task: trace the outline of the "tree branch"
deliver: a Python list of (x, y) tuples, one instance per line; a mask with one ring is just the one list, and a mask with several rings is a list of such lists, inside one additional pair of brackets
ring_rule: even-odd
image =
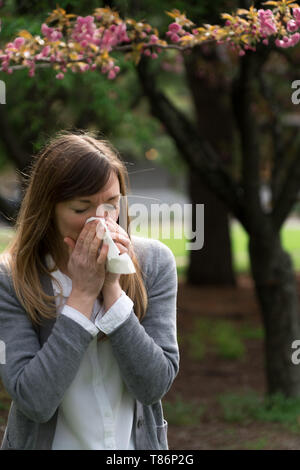
[(241, 140), (242, 164), (242, 184), (244, 189), (245, 205), (245, 216), (249, 224), (250, 232), (253, 231), (267, 220), (261, 206), (260, 197), (260, 182), (259, 167), (260, 157), (257, 128), (254, 115), (252, 110), (253, 98), (253, 85), (256, 73), (264, 58), (259, 54), (255, 55), (250, 52), (241, 59), (240, 71), (237, 79), (233, 82), (232, 95), (233, 108), (240, 134)]
[(203, 139), (190, 121), (170, 101), (161, 91), (157, 90), (154, 73), (149, 70), (149, 58), (143, 57), (137, 67), (137, 72), (145, 94), (148, 98), (150, 103), (152, 114), (161, 121), (174, 141), (177, 147), (191, 170), (197, 172), (199, 176), (212, 191), (220, 198), (247, 229), (247, 223), (244, 217), (243, 202), (243, 193), (241, 188), (235, 182), (222, 163), (210, 144)]

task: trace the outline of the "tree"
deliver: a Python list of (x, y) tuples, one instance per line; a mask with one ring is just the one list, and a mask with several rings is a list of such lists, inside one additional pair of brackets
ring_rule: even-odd
[[(265, 210), (260, 201), (260, 193), (262, 152), (259, 145), (257, 118), (254, 109), (258, 82), (263, 94), (266, 90), (263, 80), (258, 80), (271, 51), (295, 46), (300, 41), (300, 7), (289, 0), (276, 2), (264, 2), (274, 10), (255, 9), (252, 5), (249, 10), (239, 9), (233, 14), (223, 14), (224, 26), (206, 24), (197, 27), (176, 9), (168, 13), (173, 20), (168, 29), (167, 36), (170, 42), (160, 39), (158, 30), (147, 23), (130, 19), (122, 20), (117, 13), (109, 8), (96, 9), (93, 15), (83, 18), (68, 14), (62, 8), (57, 8), (42, 26), (43, 37), (34, 37), (26, 31), (21, 31), (15, 40), (6, 46), (1, 57), (3, 70), (10, 74), (18, 68), (29, 67), (29, 76), (33, 76), (37, 67), (52, 66), (57, 72), (56, 79), (63, 79), (66, 71), (81, 72), (99, 69), (111, 80), (121, 71), (110, 52), (117, 51), (124, 53), (126, 58), (134, 61), (151, 102), (152, 111), (164, 124), (175, 141), (192, 171), (199, 176), (243, 225), (249, 236), (249, 249), (251, 268), (266, 334), (265, 346), (268, 393), (281, 391), (288, 396), (300, 396), (300, 373), (291, 360), (293, 341), (300, 337), (299, 306), (294, 272), (290, 257), (283, 249), (280, 238), (280, 229), (297, 200), (300, 183), (300, 161), (297, 155), (279, 160), (281, 136), (273, 122), (270, 128), (272, 133), (276, 131), (277, 140), (274, 144), (274, 152), (267, 162), (272, 164), (269, 179), (272, 195), (269, 212)], [(240, 174), (235, 178), (225, 166), (218, 154), (192, 124), (168, 99), (149, 78), (151, 73), (147, 56), (155, 60), (164, 49), (177, 49), (185, 54), (208, 43), (228, 46), (231, 54), (238, 62), (237, 73), (233, 80), (232, 103), (240, 138), (241, 160)], [(50, 27), (46, 23), (56, 25)]]

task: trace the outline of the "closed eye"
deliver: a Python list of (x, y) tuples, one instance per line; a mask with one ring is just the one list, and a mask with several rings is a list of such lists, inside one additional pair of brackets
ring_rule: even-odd
[[(105, 210), (109, 211), (116, 210), (118, 209), (118, 204), (103, 204), (104, 211)], [(82, 213), (86, 211), (88, 209), (83, 209), (85, 210), (74, 210), (75, 213)]]

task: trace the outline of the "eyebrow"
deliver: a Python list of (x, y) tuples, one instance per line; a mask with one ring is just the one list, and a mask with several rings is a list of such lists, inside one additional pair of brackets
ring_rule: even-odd
[[(78, 199), (79, 202), (87, 203), (91, 203), (93, 201), (86, 199)], [(119, 194), (112, 196), (108, 199), (107, 200), (109, 201), (114, 199), (119, 196), (121, 195)]]

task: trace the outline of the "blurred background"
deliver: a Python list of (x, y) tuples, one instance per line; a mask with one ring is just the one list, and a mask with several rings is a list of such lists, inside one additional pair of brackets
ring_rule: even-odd
[[(300, 441), (300, 393), (279, 393), (267, 397), (269, 379), (266, 374), (264, 345), (265, 333), (262, 309), (252, 272), (249, 251), (249, 233), (259, 233), (261, 217), (251, 219), (251, 228), (239, 214), (247, 214), (247, 202), (243, 207), (224, 175), (224, 167), (234, 183), (245, 182), (245, 135), (252, 139), (254, 126), (259, 136), (252, 161), (260, 168), (256, 173), (248, 166), (263, 214), (269, 214), (276, 196), (278, 201), (294, 162), (298, 158), (300, 114), (298, 108), (291, 103), (291, 82), (296, 79), (300, 61), (300, 47), (282, 52), (271, 47), (257, 50), (255, 57), (258, 74), (223, 46), (197, 46), (189, 56), (170, 48), (154, 60), (143, 59), (138, 66), (116, 53), (121, 70), (115, 80), (109, 80), (97, 71), (77, 74), (68, 72), (62, 81), (55, 79), (55, 70), (40, 68), (30, 79), (27, 69), (8, 74), (0, 72), (0, 78), (6, 84), (6, 103), (0, 106), (0, 251), (4, 249), (15, 232), (10, 219), (17, 214), (22, 195), (22, 172), (26, 172), (32, 156), (41, 146), (46, 138), (62, 128), (99, 129), (119, 151), (126, 164), (130, 179), (129, 206), (141, 202), (150, 208), (151, 204), (204, 204), (204, 246), (199, 250), (187, 250), (185, 234), (174, 236), (176, 226), (182, 227), (183, 220), (175, 210), (171, 220), (171, 236), (163, 237), (161, 222), (155, 236), (142, 227), (133, 234), (157, 238), (170, 247), (176, 259), (178, 274), (178, 338), (180, 350), (180, 370), (170, 390), (163, 399), (170, 449), (298, 449)], [(121, 16), (144, 20), (158, 28), (163, 39), (171, 19), (164, 13), (176, 7), (197, 25), (220, 23), (220, 14), (240, 7), (249, 8), (251, 2), (243, 1), (129, 1), (99, 1), (60, 1), (59, 6), (74, 14), (84, 16), (92, 14), (94, 8), (108, 6), (117, 10)], [(11, 1), (2, 2), (0, 48), (13, 39), (22, 28), (39, 35), (41, 25), (57, 4), (51, 1)], [(296, 286), (295, 302), (299, 297), (300, 275), (300, 202), (299, 197), (300, 179), (298, 170), (298, 180), (290, 185), (299, 189), (287, 211), (279, 231), (281, 247), (288, 254)], [(0, 439), (3, 434), (11, 401), (0, 382)], [(214, 169), (196, 162), (214, 161), (215, 155), (222, 166), (221, 178), (213, 180)], [(242, 84), (245, 77), (255, 87), (250, 101), (245, 101)], [(195, 229), (196, 220), (194, 211), (187, 223)], [(243, 121), (243, 112), (252, 116), (250, 122)]]

